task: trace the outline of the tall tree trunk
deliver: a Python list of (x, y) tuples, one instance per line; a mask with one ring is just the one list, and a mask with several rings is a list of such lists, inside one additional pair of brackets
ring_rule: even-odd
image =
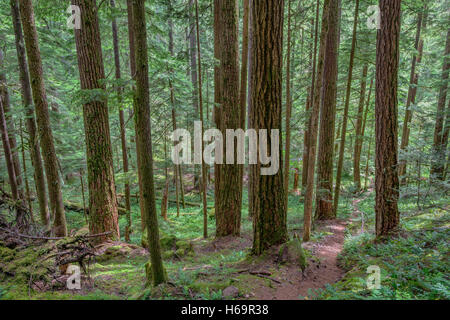
[[(248, 84), (247, 107), (247, 128), (252, 129), (253, 122), (252, 117), (252, 98), (253, 92), (252, 81), (252, 77), (253, 59), (254, 61), (252, 45), (253, 41), (253, 8), (252, 10), (254, 0), (249, 0), (249, 18), (248, 31), (249, 35), (248, 46), (248, 75), (247, 80)], [(254, 202), (253, 197), (253, 184), (256, 179), (253, 175), (253, 171), (248, 165), (248, 215), (249, 219), (253, 219), (252, 215), (253, 211), (253, 206)]]
[[(221, 103), (218, 118), (217, 127), (222, 133), (224, 137), (223, 154), (227, 154), (226, 145), (230, 143), (226, 134), (227, 129), (235, 130), (241, 127), (242, 123), (240, 118), (241, 112), (239, 90), (239, 69), (238, 56), (239, 52), (238, 39), (238, 4), (236, 0), (220, 0), (221, 24), (221, 31), (219, 35), (218, 33), (220, 46), (220, 65), (221, 75), (220, 79), (221, 97)], [(240, 228), (242, 196), (242, 176), (243, 172), (241, 168), (243, 166), (238, 164), (235, 158), (233, 163), (215, 164), (215, 171), (216, 182), (215, 205), (216, 227), (216, 237), (220, 237), (230, 235), (239, 236), (240, 232)], [(234, 142), (234, 157), (236, 157), (238, 150)], [(232, 136), (230, 139), (235, 140)]]
[(149, 86), (147, 42), (145, 0), (132, 0), (133, 18), (133, 29), (135, 44), (135, 51), (136, 71), (135, 78), (136, 82), (135, 101), (135, 122), (137, 135), (138, 147), (137, 151), (140, 155), (139, 169), (139, 174), (141, 175), (144, 213), (150, 253), (151, 267), (151, 279), (151, 283), (156, 286), (166, 281), (166, 274), (162, 263), (158, 224), (155, 199), (153, 165), (153, 159), (151, 133), (151, 128)]
[[(173, 74), (173, 70), (170, 66), (169, 70), (170, 76), (169, 80), (169, 84), (171, 107), (172, 127), (173, 131), (177, 130), (176, 114), (175, 105), (175, 97), (173, 85), (172, 80)], [(179, 195), (179, 187), (182, 183), (180, 165), (174, 164), (174, 169), (173, 167), (176, 190), (176, 198), (177, 214), (178, 218), (180, 214)], [(173, 31), (173, 23), (172, 18), (173, 10), (171, 0), (169, 0), (168, 4), (169, 8), (169, 13), (170, 17), (168, 22), (169, 28), (169, 51), (172, 58), (174, 54)], [(183, 200), (183, 209), (184, 207), (184, 195), (182, 194), (181, 196)], [(174, 146), (176, 143), (174, 141)]]
[[(423, 47), (423, 40), (421, 40), (421, 32), (424, 22), (423, 15), (422, 11), (419, 11), (417, 21), (417, 26), (415, 42), (414, 48), (415, 52), (412, 58), (410, 77), (409, 83), (408, 94), (405, 109), (406, 109), (403, 124), (402, 132), (402, 136), (400, 148), (403, 152), (407, 152), (407, 148), (409, 143), (409, 124), (412, 118), (412, 112), (410, 108), (411, 104), (415, 104), (415, 98), (417, 90), (418, 78), (418, 74), (416, 74), (416, 67), (418, 63), (420, 63)], [(404, 184), (406, 183), (406, 170), (407, 162), (405, 158), (406, 157), (402, 157), (399, 164), (399, 175), (401, 179), (401, 183)]]
[(50, 123), (48, 105), (43, 77), (42, 63), (38, 41), (38, 37), (34, 17), (34, 11), (32, 5), (32, 0), (20, 0), (20, 15), (22, 23), (27, 54), (28, 58), (32, 92), (35, 107), (37, 124), (41, 148), (43, 156), (49, 194), (50, 205), (50, 209), (54, 218), (53, 227), (53, 233), (57, 236), (67, 236), (67, 231), (63, 200), (61, 189), (61, 183), (58, 171), (58, 165), (51, 126)]
[[(308, 176), (309, 147), (311, 131), (311, 114), (314, 95), (315, 86), (316, 68), (317, 50), (318, 38), (319, 18), (320, 6), (320, 2), (321, 1), (317, 0), (316, 7), (315, 21), (314, 32), (314, 52), (311, 51), (310, 55), (311, 65), (311, 85), (308, 89), (308, 97), (309, 101), (307, 101), (306, 110), (305, 132), (304, 137), (303, 159), (302, 178), (302, 193), (306, 195), (306, 191)], [(311, 33), (311, 42), (313, 36)], [(314, 25), (314, 19), (313, 22)]]
[(48, 207), (48, 203), (46, 193), (46, 185), (40, 149), (40, 144), (37, 135), (36, 122), (34, 112), (32, 92), (30, 84), (30, 78), (26, 56), (25, 47), (22, 29), (22, 25), (20, 20), (19, 5), (17, 0), (10, 0), (12, 18), (15, 36), (15, 40), (20, 76), (22, 99), (26, 116), (26, 125), (29, 136), (29, 146), (34, 172), (35, 187), (39, 206), (39, 210), (42, 224), (48, 228), (50, 227), (50, 215)]
[[(195, 0), (195, 10), (196, 32), (197, 47), (198, 71), (198, 81), (199, 79), (198, 88), (198, 94), (200, 117), (202, 129), (201, 136), (204, 137), (204, 123), (203, 108), (202, 85), (202, 75), (201, 52), (200, 40), (199, 23), (199, 17), (198, 2), (199, 1)], [(201, 170), (202, 178), (201, 187), (203, 207), (203, 234), (204, 238), (208, 238), (207, 221), (207, 192), (206, 165), (202, 158)], [(203, 155), (204, 146), (204, 142), (202, 138), (201, 147), (201, 154)], [(217, 217), (217, 210), (216, 215)]]
[[(252, 1), (252, 27), (253, 31), (252, 50), (253, 61), (252, 66), (252, 94), (251, 111), (252, 127), (259, 133), (261, 129), (265, 129), (269, 132), (274, 129), (281, 130), (282, 116), (282, 76), (283, 26), (284, 4), (283, 0), (273, 1)], [(278, 157), (272, 161), (278, 161), (280, 170), (275, 175), (262, 175), (260, 171), (263, 166), (259, 163), (249, 166), (253, 173), (253, 201), (252, 214), (254, 221), (253, 234), (254, 232), (252, 253), (259, 255), (266, 249), (273, 245), (284, 243), (288, 238), (285, 214), (283, 176), (282, 169), (282, 144), (280, 140)], [(271, 150), (273, 141), (268, 139), (267, 150)]]
[(446, 157), (446, 142), (448, 138), (445, 139), (445, 133), (447, 129), (447, 138), (449, 128), (448, 123), (444, 126), (445, 118), (447, 117), (447, 123), (450, 119), (448, 112), (449, 107), (447, 107), (447, 116), (445, 114), (445, 107), (447, 98), (448, 82), (450, 67), (450, 29), (448, 29), (447, 34), (446, 46), (444, 56), (443, 68), (442, 69), (441, 84), (437, 106), (433, 146), (433, 158), (431, 170), (431, 175), (440, 180), (444, 180), (444, 176)]
[(347, 81), (346, 93), (344, 107), (344, 112), (342, 122), (339, 155), (337, 166), (336, 181), (335, 186), (333, 211), (334, 209), (334, 216), (337, 216), (337, 214), (339, 203), (340, 190), (342, 174), (344, 157), (346, 135), (347, 131), (348, 115), (350, 99), (351, 87), (353, 74), (354, 58), (355, 54), (356, 42), (358, 20), (359, 4), (359, 0), (356, 0), (355, 5), (354, 22), (353, 27), (352, 42), (348, 72)]
[[(240, 88), (240, 126), (244, 131), (246, 128), (246, 122), (247, 92), (249, 79), (248, 75), (249, 65), (249, 43), (250, 5), (250, 0), (244, 0), (243, 28), (242, 35), (242, 55), (241, 59), (242, 63), (241, 67)], [(241, 208), (242, 206), (243, 183), (244, 171), (245, 171), (244, 164), (240, 165), (241, 171), (240, 175), (241, 179), (239, 186), (241, 188), (240, 192), (241, 196)], [(250, 199), (250, 195), (248, 195), (248, 199)]]
[[(135, 43), (133, 25), (133, 19), (132, 0), (127, 0), (127, 12), (128, 18), (127, 20), (128, 28), (129, 48), (130, 66), (131, 77), (134, 79), (136, 72), (136, 66)], [(139, 172), (140, 164), (140, 156), (139, 152), (136, 152), (136, 156), (138, 172), (139, 196), (139, 201), (141, 217), (141, 230), (144, 231), (146, 223), (145, 219), (144, 200), (143, 190), (142, 183), (142, 176)], [(138, 134), (136, 126), (135, 129), (135, 138), (136, 150), (139, 143), (138, 138)], [(133, 110), (136, 110), (136, 102), (133, 96)]]
[(397, 202), (399, 194), (398, 161), (398, 105), (397, 96), (398, 82), (399, 52), (400, 22), (401, 0), (380, 0), (381, 28), (378, 32), (377, 41), (376, 72), (376, 102), (375, 106), (376, 122), (376, 201), (375, 205), (376, 221), (376, 232), (377, 238), (385, 237), (397, 230), (399, 223), (399, 214)]
[[(96, 242), (101, 242), (111, 239), (120, 239), (118, 220), (118, 212), (114, 176), (114, 172), (107, 102), (106, 98), (93, 100), (84, 104), (83, 108), (88, 175), (90, 232), (94, 234), (110, 232), (110, 234), (95, 238)], [(100, 82), (105, 78), (103, 62), (96, 0), (72, 0), (72, 4), (81, 7), (81, 29), (75, 29), (75, 35), (81, 90), (106, 90), (105, 85)]]
[(354, 149), (353, 156), (353, 178), (356, 192), (359, 192), (361, 188), (360, 165), (360, 161), (363, 141), (363, 134), (362, 129), (363, 125), (364, 105), (365, 100), (366, 82), (368, 67), (366, 63), (363, 68), (361, 81), (360, 94), (360, 100), (359, 100), (357, 117), (356, 128)]
[[(193, 91), (192, 93), (193, 113), (194, 119), (199, 120), (199, 95), (198, 97), (199, 90), (199, 86), (198, 79), (199, 77), (197, 65), (197, 50), (196, 27), (195, 18), (192, 13), (192, 11), (194, 4), (194, 0), (190, 0), (188, 5), (189, 15), (189, 22), (190, 24), (188, 36), (189, 42), (190, 71)], [(197, 166), (194, 165), (194, 188), (199, 187), (200, 191), (199, 176)], [(194, 144), (192, 144), (192, 148), (194, 148)]]
[(289, 176), (290, 154), (291, 135), (290, 124), (292, 107), (291, 94), (291, 0), (287, 0), (288, 2), (288, 27), (287, 48), (286, 71), (286, 129), (285, 163), (284, 170), (284, 184), (285, 198), (286, 218), (287, 216), (288, 201), (289, 189)]
[[(130, 242), (131, 220), (130, 190), (128, 179), (128, 173), (129, 169), (127, 149), (126, 131), (125, 120), (124, 112), (122, 102), (122, 88), (117, 86), (117, 95), (119, 106), (119, 115), (120, 131), (122, 154), (123, 171), (126, 177), (126, 181), (124, 186), (125, 202), (125, 208), (127, 211), (126, 217), (127, 219), (127, 224), (125, 228), (125, 241)], [(113, 49), (114, 48), (115, 76), (117, 80), (121, 79), (120, 56), (120, 51), (119, 44), (117, 23), (115, 18), (113, 18), (112, 21)], [(112, 8), (115, 8), (115, 0), (110, 1)]]
[(329, 14), (328, 19), (329, 26), (327, 35), (323, 77), (323, 98), (321, 108), (318, 158), (316, 211), (315, 215), (317, 219), (322, 220), (331, 219), (335, 217), (333, 210), (333, 165), (336, 111), (337, 84), (338, 70), (338, 61), (337, 57), (338, 53), (339, 6), (338, 0), (330, 0)]
[(320, 109), (320, 105), (322, 86), (322, 78), (324, 67), (324, 61), (328, 28), (328, 16), (330, 4), (330, 0), (324, 0), (322, 16), (321, 34), (320, 36), (319, 55), (317, 61), (317, 71), (315, 77), (315, 82), (313, 90), (310, 122), (310, 135), (308, 153), (308, 171), (304, 207), (304, 218), (303, 241), (309, 241), (311, 232), (312, 214), (313, 204), (314, 182), (316, 155), (318, 129), (318, 121)]

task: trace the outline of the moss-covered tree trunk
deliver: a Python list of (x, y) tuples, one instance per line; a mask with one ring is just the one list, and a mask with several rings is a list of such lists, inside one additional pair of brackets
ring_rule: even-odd
[[(127, 20), (128, 30), (129, 48), (130, 66), (131, 77), (134, 78), (136, 73), (135, 49), (135, 45), (133, 25), (133, 21), (132, 0), (127, 0), (127, 12), (128, 18)], [(143, 206), (144, 200), (143, 200), (141, 175), (139, 174), (139, 170), (140, 156), (138, 152), (136, 154), (136, 159), (138, 171), (139, 196), (139, 200), (141, 217), (141, 230), (144, 231), (145, 229), (145, 219)], [(137, 130), (135, 127), (135, 138), (136, 150), (138, 143), (138, 137)], [(136, 102), (133, 98), (133, 109), (134, 111)]]
[(34, 177), (35, 187), (39, 208), (41, 223), (48, 228), (50, 225), (50, 217), (46, 192), (46, 185), (40, 149), (40, 143), (37, 134), (36, 122), (34, 112), (32, 93), (30, 82), (30, 78), (26, 56), (21, 22), (20, 20), (19, 5), (17, 0), (10, 0), (12, 18), (15, 36), (15, 41), (19, 68), (22, 99), (26, 116), (26, 125), (29, 137), (29, 147), (32, 163), (34, 170)]
[(114, 179), (114, 172), (109, 123), (108, 107), (106, 97), (93, 98), (89, 95), (95, 92), (104, 92), (105, 84), (101, 82), (105, 78), (102, 54), (99, 25), (97, 11), (96, 0), (72, 0), (72, 4), (81, 7), (81, 29), (75, 29), (75, 37), (81, 88), (87, 96), (87, 102), (83, 105), (84, 125), (85, 133), (88, 176), (89, 202), (89, 229), (92, 234), (111, 232), (110, 234), (100, 237), (96, 237), (96, 241), (100, 242), (110, 239), (120, 239), (116, 193)]
[(20, 13), (23, 29), (30, 74), (33, 99), (35, 107), (37, 124), (39, 136), (44, 163), (50, 202), (50, 208), (53, 219), (53, 234), (57, 236), (66, 236), (67, 232), (63, 200), (61, 189), (61, 183), (58, 171), (58, 165), (49, 115), (48, 105), (43, 77), (43, 71), (36, 27), (34, 19), (34, 12), (32, 4), (32, 0), (20, 0)]
[(376, 74), (376, 101), (375, 105), (376, 125), (375, 133), (376, 137), (376, 176), (375, 180), (376, 190), (375, 210), (376, 216), (376, 234), (378, 238), (385, 237), (397, 230), (399, 223), (398, 199), (399, 193), (398, 162), (398, 102), (397, 98), (398, 80), (399, 56), (400, 20), (401, 0), (380, 0), (381, 28), (378, 32), (377, 39)]
[(338, 61), (337, 57), (338, 51), (339, 17), (339, 5), (338, 0), (330, 0), (328, 19), (329, 26), (327, 35), (323, 77), (323, 99), (321, 105), (319, 146), (318, 155), (316, 212), (315, 213), (316, 219), (323, 220), (330, 219), (335, 217), (333, 210), (333, 170), (334, 148), (335, 129), (336, 107), (337, 88), (338, 66)]
[[(130, 241), (131, 217), (130, 191), (130, 187), (127, 176), (129, 169), (127, 146), (124, 107), (122, 104), (122, 89), (119, 85), (116, 90), (117, 90), (117, 100), (118, 100), (120, 132), (122, 155), (122, 161), (123, 171), (126, 177), (126, 181), (124, 185), (125, 204), (125, 208), (127, 211), (126, 218), (127, 216), (127, 224), (125, 228), (125, 241)], [(119, 80), (121, 79), (120, 54), (118, 31), (117, 23), (115, 18), (113, 18), (111, 24), (112, 24), (113, 46), (114, 54), (115, 74), (115, 78)], [(110, 3), (112, 8), (115, 8), (115, 1), (111, 0)]]
[(150, 111), (149, 83), (146, 21), (145, 14), (145, 0), (132, 0), (133, 18), (133, 28), (135, 44), (136, 73), (135, 76), (136, 85), (135, 98), (135, 122), (138, 141), (137, 151), (140, 155), (139, 168), (142, 184), (142, 196), (144, 213), (151, 259), (151, 281), (153, 285), (158, 285), (166, 281), (166, 275), (162, 263), (158, 224), (155, 199), (151, 132)]
[[(270, 134), (272, 129), (281, 130), (282, 116), (282, 76), (283, 26), (284, 0), (275, 0), (273, 1), (253, 1), (252, 6), (252, 13), (253, 17), (252, 26), (253, 31), (252, 48), (253, 61), (252, 66), (252, 94), (251, 111), (252, 127), (258, 132), (262, 129), (267, 129)], [(286, 211), (284, 199), (284, 192), (282, 162), (282, 144), (280, 140), (278, 159), (272, 159), (279, 162), (279, 171), (273, 175), (262, 175), (260, 171), (262, 167), (261, 163), (249, 166), (253, 173), (253, 201), (252, 214), (254, 221), (253, 253), (259, 255), (266, 249), (273, 245), (284, 243), (288, 239), (285, 215)], [(267, 150), (271, 150), (272, 140), (268, 139)]]
[(234, 163), (227, 163), (225, 157), (226, 153), (227, 138), (226, 130), (230, 129), (234, 130), (241, 127), (240, 116), (241, 112), (240, 107), (239, 84), (239, 69), (238, 56), (239, 52), (238, 43), (238, 9), (236, 0), (220, 0), (221, 24), (221, 33), (215, 34), (221, 38), (217, 41), (220, 43), (219, 57), (221, 73), (220, 79), (221, 97), (221, 104), (217, 111), (221, 114), (218, 117), (217, 128), (221, 131), (224, 138), (223, 151), (224, 159), (224, 163), (215, 165), (216, 188), (215, 201), (216, 231), (216, 237), (231, 235), (238, 236), (240, 233), (240, 223), (242, 196), (242, 173), (241, 166), (237, 164), (237, 146), (235, 142), (234, 147)]

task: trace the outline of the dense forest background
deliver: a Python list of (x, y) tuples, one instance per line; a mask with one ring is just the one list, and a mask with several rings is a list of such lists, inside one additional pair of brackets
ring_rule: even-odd
[[(51, 299), (78, 298), (279, 299), (320, 298), (448, 299), (449, 155), (450, 100), (447, 96), (450, 46), (449, 1), (395, 0), (368, 1), (308, 0), (297, 1), (115, 0), (9, 0), (0, 2), (0, 87), (3, 148), (0, 159), (0, 298)], [(194, 133), (194, 121), (202, 121), (204, 129), (269, 128), (281, 129), (280, 171), (275, 176), (259, 176), (259, 165), (175, 165), (171, 159), (171, 132), (180, 127)], [(66, 290), (66, 269), (70, 263), (82, 265), (82, 291)], [(380, 267), (382, 288), (367, 289), (366, 280), (368, 266)], [(81, 7), (81, 29), (67, 27), (73, 12), (69, 4)], [(376, 5), (381, 9), (379, 30), (376, 19)]]

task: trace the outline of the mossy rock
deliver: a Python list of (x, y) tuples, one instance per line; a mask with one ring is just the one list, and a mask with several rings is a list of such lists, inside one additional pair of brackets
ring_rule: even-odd
[(129, 257), (132, 254), (133, 250), (131, 247), (127, 246), (117, 245), (116, 245), (108, 247), (102, 254), (96, 256), (96, 258), (95, 258), (97, 262), (102, 262), (114, 259), (125, 259)]
[(163, 257), (163, 259), (169, 260), (167, 259), (172, 259), (174, 257), (175, 253), (173, 250), (169, 250), (165, 251), (162, 255)]
[[(160, 243), (162, 250), (167, 250), (174, 249), (177, 239), (174, 235), (169, 235), (161, 231), (160, 232)], [(142, 234), (141, 243), (142, 247), (149, 249), (148, 244), (148, 238), (147, 229), (145, 229)]]
[(189, 288), (196, 292), (205, 293), (209, 293), (212, 289), (212, 291), (216, 291), (223, 290), (231, 285), (231, 280), (226, 280), (228, 281), (220, 281), (216, 282), (212, 281), (204, 282), (206, 281), (196, 281), (189, 285)]
[(179, 250), (178, 248), (175, 252), (175, 254), (177, 257), (181, 257), (185, 256), (185, 250), (181, 248)]
[(302, 247), (301, 240), (296, 236), (294, 239), (283, 244), (280, 247), (278, 255), (278, 261), (281, 263), (293, 263), (298, 265), (303, 272), (305, 270), (307, 265), (307, 261), (305, 253)]
[[(145, 285), (146, 287), (155, 286), (155, 284), (153, 276), (153, 268), (151, 263), (149, 262), (148, 261), (145, 265), (146, 277), (146, 283)], [(164, 282), (167, 281), (168, 277), (167, 272), (164, 268), (163, 272)]]

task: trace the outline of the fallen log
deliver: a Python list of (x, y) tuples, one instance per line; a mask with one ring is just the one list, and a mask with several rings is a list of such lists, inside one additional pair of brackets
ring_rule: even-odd
[[(83, 206), (77, 203), (72, 202), (65, 200), (64, 202), (64, 206), (66, 210), (68, 210), (83, 213), (85, 209), (86, 214), (89, 214), (89, 208), (87, 208), (83, 209)], [(118, 211), (119, 215), (124, 215), (128, 212), (127, 211), (126, 209), (122, 207), (118, 207)]]
[[(191, 202), (189, 201), (185, 201), (185, 204), (189, 206), (196, 207), (201, 207), (203, 206), (202, 203)], [(116, 195), (120, 198), (124, 198), (125, 196), (125, 195), (120, 193)], [(172, 203), (176, 203), (176, 199), (170, 199), (169, 197), (168, 201)], [(130, 197), (135, 199), (139, 196), (135, 194), (131, 194)], [(155, 200), (162, 201), (162, 197), (156, 197)], [(214, 208), (214, 206), (208, 206), (208, 209), (210, 209)], [(180, 203), (182, 202), (180, 201), (179, 201)]]

